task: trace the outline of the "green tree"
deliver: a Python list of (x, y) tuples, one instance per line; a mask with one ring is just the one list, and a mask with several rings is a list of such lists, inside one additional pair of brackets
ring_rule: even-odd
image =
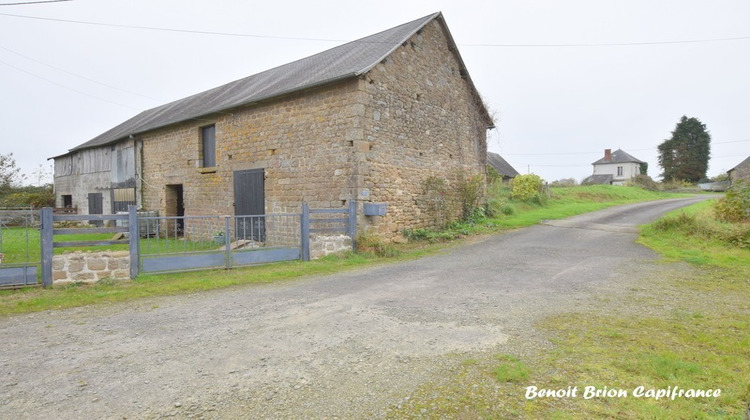
[(6, 193), (17, 183), (23, 180), (23, 177), (20, 173), (20, 168), (18, 168), (12, 153), (7, 154), (0, 154), (0, 192)]
[(677, 124), (671, 138), (666, 140), (658, 146), (659, 153), (658, 160), (664, 171), (662, 175), (664, 181), (682, 180), (692, 182), (697, 182), (706, 176), (710, 154), (710, 136), (705, 125), (696, 118), (683, 116)]

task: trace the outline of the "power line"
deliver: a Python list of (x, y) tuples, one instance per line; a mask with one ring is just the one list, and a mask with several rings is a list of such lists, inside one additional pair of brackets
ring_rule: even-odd
[[(534, 153), (504, 153), (503, 156), (548, 156), (571, 155), (598, 154), (601, 154), (601, 151), (594, 152), (576, 152)], [(739, 140), (718, 142), (711, 142), (712, 145), (719, 144), (737, 143), (744, 142), (750, 142), (750, 139)], [(650, 148), (628, 149), (630, 151), (644, 151), (655, 150), (659, 147), (648, 147)]]
[(74, 1), (72, 0), (41, 0), (39, 1), (28, 1), (24, 2), (6, 3), (0, 3), (0, 6), (9, 6), (26, 5), (37, 4), (52, 3), (63, 2)]
[(705, 39), (683, 40), (663, 41), (630, 42), (618, 43), (583, 43), (561, 44), (459, 44), (463, 47), (491, 47), (514, 48), (533, 48), (537, 47), (546, 48), (588, 47), (609, 47), (632, 46), (666, 45), (681, 44), (709, 43), (716, 42), (736, 41), (745, 40), (750, 40), (750, 36), (744, 36), (740, 37), (715, 38)]
[(160, 31), (182, 33), (225, 36), (244, 37), (287, 40), (310, 41), (337, 42), (348, 42), (347, 40), (315, 38), (291, 37), (263, 35), (209, 31), (193, 30), (134, 25), (130, 25), (83, 21), (22, 15), (4, 13), (0, 13), (1, 16), (5, 16), (29, 19), (69, 23), (121, 28)]
[(0, 49), (4, 50), (45, 66), (70, 75), (86, 80), (90, 82), (116, 90), (138, 96), (159, 102), (164, 102), (163, 100), (145, 95), (135, 92), (124, 89), (102, 82), (87, 77), (61, 68), (41, 61), (18, 52), (4, 47), (0, 45)]
[[(132, 29), (185, 33), (222, 36), (245, 37), (267, 39), (330, 42), (349, 42), (350, 40), (319, 38), (277, 36), (226, 32), (194, 30), (137, 25), (131, 25), (74, 20), (3, 13), (0, 13), (3, 16), (48, 21)], [(477, 43), (457, 44), (463, 47), (487, 47), (510, 48), (558, 48), (581, 47), (609, 47), (663, 45), (704, 43), (750, 40), (750, 36), (742, 36), (738, 37), (712, 38), (705, 39), (656, 41), (612, 43), (582, 43), (560, 44), (511, 44)], [(53, 0), (57, 1), (71, 1), (69, 0)]]
[(141, 109), (126, 105), (113, 101), (89, 94), (85, 92), (70, 87), (59, 83), (23, 69), (6, 62), (0, 60), (0, 64), (3, 64), (16, 70), (36, 78), (43, 80), (47, 82), (68, 90), (72, 91), (85, 96), (99, 100), (134, 110), (141, 111)]

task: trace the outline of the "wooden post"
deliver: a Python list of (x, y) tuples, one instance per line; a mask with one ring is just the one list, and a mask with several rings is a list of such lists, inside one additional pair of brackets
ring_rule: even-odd
[(303, 261), (310, 261), (310, 227), (309, 206), (306, 202), (302, 204), (301, 225), (301, 257)]
[(45, 207), (41, 210), (40, 217), (40, 225), (41, 248), (42, 282), (44, 288), (51, 287), (53, 283), (52, 267), (53, 255), (54, 251), (53, 246), (53, 209), (50, 207)]
[(232, 268), (232, 252), (231, 248), (230, 227), (230, 220), (232, 216), (225, 216), (224, 236), (225, 242), (225, 267), (227, 270)]
[(348, 222), (347, 233), (350, 237), (352, 241), (352, 245), (353, 249), (356, 249), (356, 234), (357, 212), (357, 201), (353, 198), (349, 200)]
[(129, 245), (130, 257), (130, 278), (135, 279), (139, 273), (140, 255), (140, 248), (139, 244), (140, 240), (139, 223), (137, 210), (135, 205), (129, 205), (128, 210)]

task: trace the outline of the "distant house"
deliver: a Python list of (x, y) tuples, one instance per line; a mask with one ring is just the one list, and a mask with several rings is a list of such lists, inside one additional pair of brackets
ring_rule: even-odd
[[(423, 198), (425, 181), (432, 177), (451, 177), (460, 171), (483, 176), (486, 172), (486, 132), (494, 123), (471, 79), (441, 12), (433, 14), (328, 50), (140, 113), (93, 139), (55, 158), (55, 189), (58, 206), (77, 206), (81, 213), (109, 213), (125, 209), (129, 203), (164, 216), (201, 215), (250, 215), (299, 212), (304, 202), (313, 207), (345, 208), (354, 200), (360, 210), (357, 224), (387, 236), (406, 228), (434, 226), (434, 208)], [(387, 202), (387, 214), (368, 218), (362, 214), (363, 202)]]
[(497, 171), (501, 176), (504, 182), (513, 178), (519, 174), (506, 160), (496, 153), (488, 152), (487, 155), (487, 159), (488, 165)]
[(644, 162), (619, 149), (614, 152), (609, 149), (605, 149), (603, 158), (593, 163), (593, 174), (582, 181), (583, 184), (600, 184), (623, 185), (628, 181), (637, 175), (641, 174), (641, 166)]
[(750, 182), (750, 157), (748, 157), (738, 165), (731, 169), (727, 172), (729, 176), (730, 182), (734, 182), (738, 180), (742, 180)]

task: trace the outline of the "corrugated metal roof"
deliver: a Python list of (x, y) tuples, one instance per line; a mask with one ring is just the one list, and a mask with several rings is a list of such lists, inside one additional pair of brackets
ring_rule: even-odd
[(631, 162), (640, 163), (644, 163), (644, 162), (634, 157), (620, 149), (619, 149), (614, 152), (612, 152), (610, 161), (606, 161), (605, 158), (600, 159), (592, 164), (594, 165), (598, 164), (615, 163), (624, 163)]
[(87, 142), (69, 150), (74, 151), (109, 144), (143, 132), (240, 106), (249, 104), (298, 91), (357, 76), (366, 73), (432, 20), (443, 16), (438, 12), (387, 30), (257, 74), (143, 112)]
[(488, 164), (492, 166), (496, 171), (502, 175), (513, 178), (519, 174), (507, 161), (498, 154), (491, 152), (487, 153)]

